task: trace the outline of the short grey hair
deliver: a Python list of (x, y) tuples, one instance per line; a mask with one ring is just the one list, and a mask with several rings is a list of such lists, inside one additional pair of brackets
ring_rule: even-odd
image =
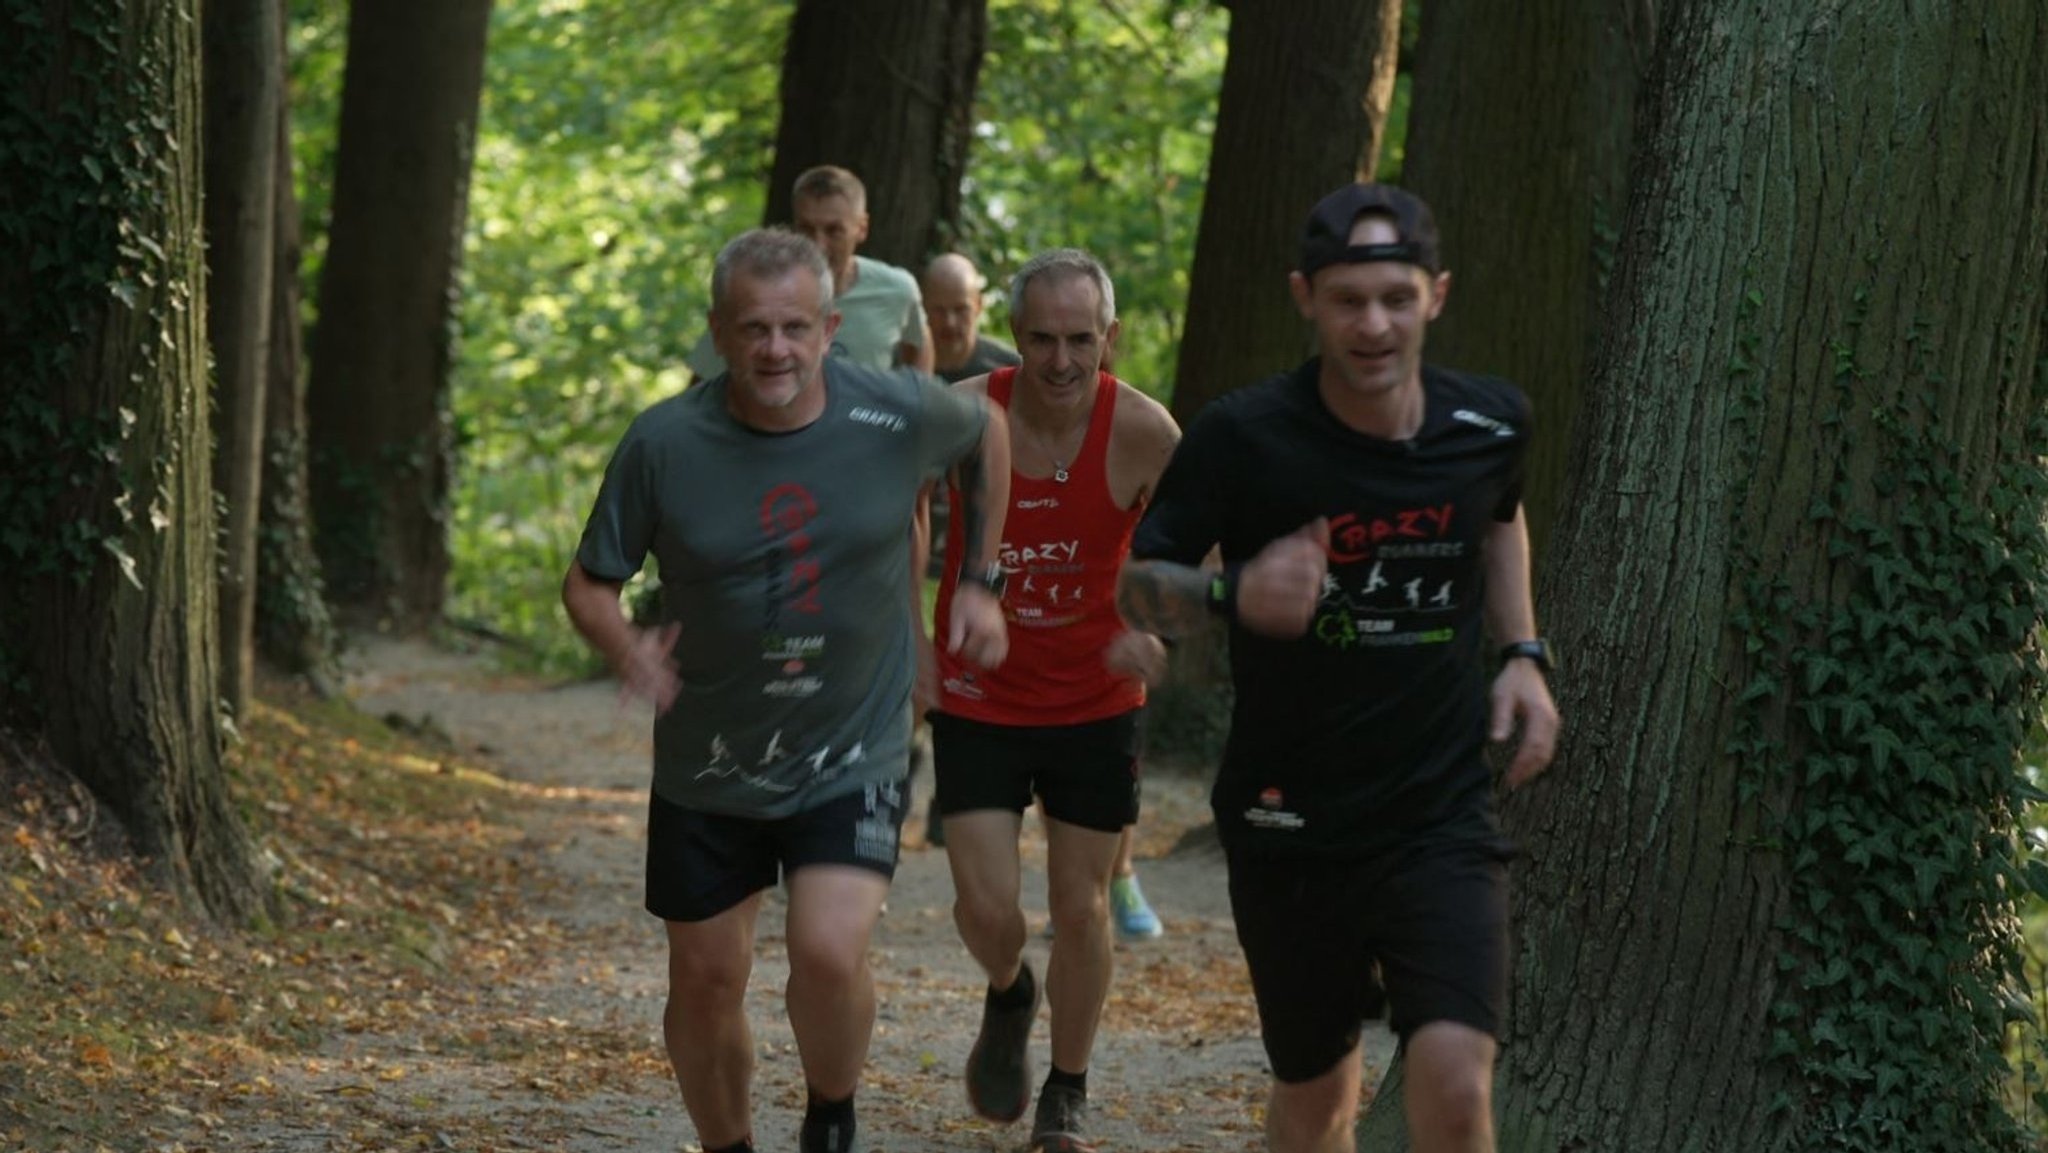
[(845, 197), (857, 211), (865, 211), (865, 187), (859, 177), (846, 168), (833, 165), (821, 165), (806, 170), (797, 177), (792, 187), (792, 198), (813, 200), (836, 196)]
[(1012, 279), (1009, 298), (1010, 311), (1013, 318), (1020, 316), (1025, 292), (1033, 281), (1043, 278), (1058, 280), (1085, 277), (1097, 286), (1099, 298), (1097, 313), (1098, 330), (1106, 332), (1116, 317), (1114, 290), (1110, 277), (1102, 264), (1086, 251), (1076, 248), (1057, 248), (1034, 256), (1019, 269)]
[(828, 314), (832, 308), (834, 293), (833, 277), (825, 255), (810, 239), (785, 227), (776, 226), (750, 230), (728, 242), (716, 256), (712, 281), (712, 308), (722, 312), (730, 292), (733, 275), (739, 271), (756, 278), (773, 279), (799, 269), (807, 269), (816, 274), (822, 291), (820, 310)]

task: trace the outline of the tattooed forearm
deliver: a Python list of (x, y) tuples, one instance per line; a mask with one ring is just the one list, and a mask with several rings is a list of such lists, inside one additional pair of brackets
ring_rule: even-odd
[(1183, 637), (1203, 628), (1211, 616), (1208, 606), (1208, 588), (1214, 573), (1195, 568), (1162, 561), (1129, 561), (1120, 574), (1117, 590), (1118, 608), (1126, 623), (1132, 627), (1167, 638)]
[(983, 549), (987, 518), (988, 496), (986, 489), (987, 470), (978, 447), (954, 464), (952, 482), (960, 497), (958, 505), (950, 510), (949, 533), (958, 533), (963, 546), (961, 554), (969, 565), (984, 565), (992, 558), (984, 555)]

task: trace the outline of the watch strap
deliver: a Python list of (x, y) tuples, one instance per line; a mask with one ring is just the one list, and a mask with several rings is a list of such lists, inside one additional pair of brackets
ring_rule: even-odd
[(1546, 675), (1553, 673), (1555, 668), (1554, 656), (1550, 644), (1545, 640), (1539, 638), (1516, 642), (1503, 646), (1499, 651), (1499, 658), (1503, 663), (1518, 658), (1531, 660)]

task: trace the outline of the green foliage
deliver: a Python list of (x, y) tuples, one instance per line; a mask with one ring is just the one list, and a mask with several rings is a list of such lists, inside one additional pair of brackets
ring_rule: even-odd
[[(2018, 831), (2032, 789), (2013, 758), (2038, 727), (2048, 680), (2039, 634), (2048, 606), (2048, 543), (2041, 524), (2048, 484), (2037, 449), (2048, 442), (2048, 371), (1999, 451), (2006, 465), (1982, 487), (1925, 398), (1948, 391), (1924, 358), (1925, 333), (1906, 334), (1903, 398), (1876, 400), (1847, 342), (1836, 348), (1836, 408), (1821, 429), (1841, 441), (1820, 451), (1834, 462), (1830, 494), (1808, 511), (1809, 527), (1826, 541), (1825, 594), (1797, 592), (1777, 559), (1750, 546), (1741, 558), (1741, 609), (1733, 618), (1751, 663), (1728, 752), (1746, 765), (1745, 794), (1783, 807), (1766, 814), (1788, 883), (1770, 1051), (1792, 1087), (1773, 1104), (1791, 1111), (1800, 1150), (2019, 1150), (2025, 1137), (2000, 1097), (2010, 1073), (2001, 1049), (2010, 1025), (2032, 1021), (2018, 941), (2018, 906), (2048, 894), (2048, 866), (2022, 860)], [(1745, 340), (1729, 372), (1739, 382), (1737, 428), (1749, 426), (1762, 401), (1754, 340)], [(1868, 477), (1852, 470), (1856, 459), (1877, 462)], [(1753, 293), (1743, 304), (1745, 320), (1762, 304)]]
[[(619, 0), (556, 0), (542, 5), (501, 5), (494, 11), (469, 220), (461, 336), (453, 399), (460, 463), (451, 532), (451, 612), (514, 638), (547, 669), (582, 670), (590, 660), (558, 608), (558, 589), (610, 450), (634, 413), (687, 383), (684, 355), (703, 330), (711, 260), (722, 241), (760, 220), (773, 153), (781, 56), (791, 4), (718, 0), (686, 5), (631, 5)], [(1224, 53), (1225, 14), (1207, 0), (1136, 0), (1098, 7), (1039, 0), (993, 0), (958, 246), (999, 283), (1032, 252), (1072, 243), (1097, 251), (1115, 276), (1124, 328), (1118, 372), (1163, 397), (1170, 385)], [(340, 0), (294, 0), (294, 137), (307, 239), (306, 283), (316, 283), (339, 104), (345, 18)], [(1007, 323), (998, 301), (988, 322), (999, 333)]]
[[(1226, 47), (1227, 15), (1215, 5), (1146, 3), (1079, 5), (1050, 0), (991, 2), (987, 54), (979, 82), (976, 135), (963, 196), (963, 233), (955, 242), (998, 286), (1032, 254), (1065, 244), (1089, 249), (1104, 261), (1115, 283), (1120, 324), (1116, 373), (1160, 400), (1170, 396)], [(986, 322), (998, 332), (1008, 329), (1008, 305), (997, 300)]]
[(558, 589), (609, 454), (633, 414), (688, 383), (684, 356), (703, 330), (712, 258), (726, 238), (760, 221), (772, 156), (777, 86), (789, 5), (733, 2), (649, 6), (591, 1), (499, 7), (494, 16), (471, 206), (462, 339), (454, 391), (460, 469), (452, 531), (451, 611), (518, 639), (552, 670), (581, 669), (590, 660), (559, 609)]
[[(79, 374), (109, 364), (155, 366), (168, 307), (180, 307), (178, 279), (156, 234), (164, 218), (163, 174), (180, 145), (168, 120), (167, 69), (145, 37), (140, 60), (128, 55), (120, 5), (104, 0), (72, 6), (64, 27), (50, 25), (47, 6), (30, 0), (4, 0), (0, 17), (12, 42), (9, 97), (0, 113), (0, 235), (26, 277), (8, 272), (6, 313), (0, 324), (0, 378), (8, 383), (0, 414), (0, 561), (22, 585), (54, 579), (82, 584), (110, 562), (136, 580), (123, 540), (138, 521), (138, 485), (123, 449), (137, 416), (128, 410), (81, 414), (63, 399)], [(34, 600), (16, 595), (0, 602), (0, 714), (30, 705), (25, 661), (17, 647)], [(145, 297), (152, 302), (141, 321), (117, 328), (130, 347), (95, 348), (112, 312), (139, 310)], [(65, 97), (45, 108), (45, 93), (60, 90)]]

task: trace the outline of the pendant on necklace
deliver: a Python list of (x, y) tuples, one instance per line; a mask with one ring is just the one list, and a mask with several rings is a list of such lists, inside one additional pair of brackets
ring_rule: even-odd
[(1069, 472), (1064, 466), (1055, 461), (1055, 470), (1052, 478), (1056, 483), (1063, 484), (1069, 480)]

